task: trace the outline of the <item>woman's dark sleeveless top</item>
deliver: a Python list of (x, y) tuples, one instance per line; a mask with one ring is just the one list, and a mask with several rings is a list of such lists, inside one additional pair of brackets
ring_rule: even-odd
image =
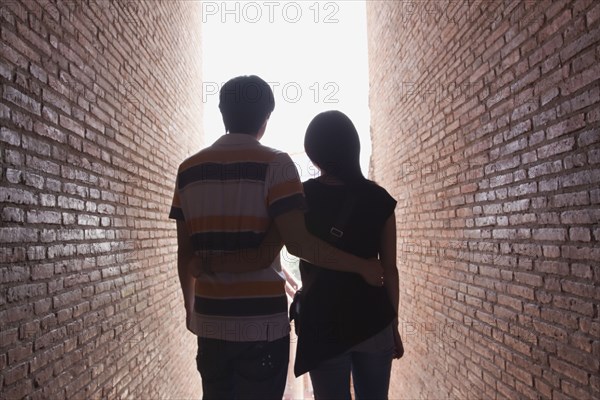
[[(301, 311), (302, 317), (301, 330), (298, 340), (295, 369), (296, 377), (314, 368), (322, 361), (340, 354), (384, 329), (396, 316), (385, 288), (370, 286), (358, 274), (341, 272), (324, 269), (301, 260), (300, 267), (303, 285), (306, 289)], [(328, 185), (312, 179), (303, 184), (308, 207), (305, 220), (308, 231), (314, 235), (344, 251), (363, 258), (375, 258), (379, 253), (384, 224), (394, 211), (396, 202), (385, 189), (366, 179), (362, 184), (347, 186)], [(331, 227), (339, 222), (339, 214), (349, 196), (353, 198), (353, 205), (345, 224), (343, 236), (338, 240), (330, 234)]]

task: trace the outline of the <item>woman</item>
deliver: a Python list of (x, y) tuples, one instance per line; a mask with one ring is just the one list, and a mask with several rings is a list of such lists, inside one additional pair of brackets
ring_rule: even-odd
[(360, 144), (358, 134), (351, 120), (340, 111), (329, 111), (317, 115), (308, 126), (305, 138), (305, 150), (311, 161), (321, 170), (321, 176), (303, 183), (308, 207), (305, 219), (309, 232), (343, 250), (365, 258), (379, 257), (384, 268), (383, 287), (370, 286), (359, 275), (324, 269), (304, 261), (300, 262), (303, 291), (299, 322), (297, 319), (298, 337), (295, 368), (296, 377), (309, 371), (316, 399), (350, 399), (350, 373), (354, 384), (356, 399), (387, 399), (392, 359), (401, 357), (403, 350), (398, 328), (397, 313), (399, 293), (399, 281), (396, 263), (396, 231), (394, 211), (396, 201), (381, 187), (363, 176), (359, 165)]
[[(305, 224), (310, 233), (342, 250), (363, 258), (379, 258), (384, 270), (383, 282), (369, 283), (359, 274), (325, 269), (301, 260), (300, 267), (303, 286), (299, 314), (295, 316), (298, 339), (294, 371), (297, 376), (310, 372), (316, 399), (350, 399), (350, 375), (352, 374), (356, 399), (387, 399), (392, 359), (402, 357), (403, 349), (398, 329), (397, 312), (399, 292), (396, 262), (396, 231), (394, 211), (396, 202), (382, 187), (364, 178), (359, 165), (360, 144), (357, 131), (348, 117), (339, 111), (329, 111), (317, 115), (308, 126), (305, 138), (305, 150), (311, 160), (321, 171), (321, 176), (303, 183), (308, 209), (305, 215)], [(281, 248), (281, 239), (276, 228), (272, 227), (258, 249), (249, 249), (241, 259), (237, 253), (223, 257), (211, 257), (192, 262), (207, 273), (220, 272), (248, 272), (269, 266)]]

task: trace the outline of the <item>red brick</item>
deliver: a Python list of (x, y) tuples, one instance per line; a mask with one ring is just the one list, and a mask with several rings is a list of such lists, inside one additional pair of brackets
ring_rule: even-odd
[(66, 134), (58, 129), (40, 122), (36, 122), (34, 125), (34, 131), (38, 134), (49, 138), (61, 143), (66, 143)]
[(575, 241), (582, 241), (587, 242), (591, 241), (590, 230), (586, 228), (570, 228), (569, 231), (569, 236), (570, 240)]
[(583, 352), (576, 350), (569, 346), (561, 345), (557, 347), (558, 351), (558, 356), (566, 361), (571, 363), (580, 368), (586, 369), (591, 367), (592, 368), (598, 368), (600, 361), (591, 354)]
[(560, 179), (562, 188), (566, 188), (576, 186), (597, 184), (600, 180), (600, 170), (586, 170), (563, 176), (562, 175)]
[(590, 301), (581, 300), (577, 298), (567, 296), (559, 295), (555, 295), (553, 299), (553, 305), (559, 308), (565, 309), (581, 314), (593, 317), (594, 313), (594, 304)]
[(27, 363), (23, 363), (7, 370), (3, 371), (4, 379), (4, 385), (8, 386), (12, 385), (16, 381), (24, 379), (27, 375), (28, 367)]
[(596, 149), (591, 149), (588, 153), (588, 159), (591, 165), (592, 164), (599, 164), (600, 162), (600, 150)]
[(54, 265), (52, 264), (38, 264), (34, 266), (33, 266), (31, 270), (31, 275), (33, 280), (42, 279), (46, 279), (52, 277), (54, 273)]
[(539, 229), (535, 229), (532, 231), (534, 240), (555, 241), (566, 241), (566, 229), (552, 228), (541, 228)]
[(18, 334), (18, 330), (15, 328), (11, 329), (10, 329), (0, 332), (0, 346), (4, 348), (17, 342)]
[(577, 282), (566, 280), (560, 285), (565, 292), (584, 297), (591, 299), (600, 299), (600, 295), (597, 290), (595, 290), (594, 286), (586, 283)]
[[(18, 52), (22, 54), (28, 59), (32, 60), (39, 63), (41, 58), (37, 51), (33, 48), (21, 38), (21, 31), (16, 34), (11, 30), (4, 28), (1, 33), (2, 40), (9, 46)], [(25, 65), (20, 65), (25, 69), (28, 67)], [(19, 25), (23, 25), (19, 23)]]
[(534, 181), (529, 183), (521, 184), (517, 186), (509, 187), (508, 194), (511, 197), (515, 197), (532, 194), (537, 192), (537, 185)]
[(584, 167), (588, 165), (588, 160), (586, 160), (586, 158), (584, 154), (579, 153), (577, 154), (571, 154), (564, 157), (563, 161), (565, 169), (571, 169), (580, 167)]
[(590, 26), (596, 21), (600, 18), (600, 6), (596, 5), (591, 10), (587, 12), (586, 17), (586, 22), (588, 27)]
[(19, 345), (16, 347), (11, 348), (8, 352), (8, 365), (12, 365), (25, 359), (29, 357), (33, 352), (31, 343), (23, 345)]
[(27, 212), (27, 222), (30, 224), (61, 224), (61, 217), (60, 213), (53, 211), (40, 211), (34, 210)]
[(591, 266), (584, 264), (573, 264), (571, 267), (571, 271), (572, 275), (578, 277), (586, 279), (592, 279), (593, 277), (593, 272)]
[[(567, 79), (561, 84), (561, 90), (566, 94), (570, 94), (574, 93), (593, 82), (596, 82), (596, 78), (600, 72), (600, 68), (596, 64), (592, 64), (592, 65), (585, 69), (583, 71), (576, 75), (571, 76)], [(583, 68), (584, 66), (578, 65), (579, 68)]]
[(591, 130), (589, 131), (583, 132), (579, 135), (578, 140), (578, 146), (583, 147), (589, 146), (590, 145), (594, 143), (600, 142), (600, 132), (597, 131), (599, 130)]
[(528, 273), (522, 272), (516, 272), (515, 275), (515, 281), (521, 283), (531, 286), (535, 286), (539, 287), (542, 286), (543, 280), (542, 276), (535, 274)]
[(2, 127), (0, 130), (0, 140), (11, 145), (15, 146), (19, 146), (21, 142), (21, 135), (16, 132), (9, 130), (8, 128)]
[(34, 31), (30, 29), (27, 25), (21, 23), (17, 23), (17, 31), (19, 36), (25, 39), (35, 47), (43, 52), (47, 56), (51, 55), (51, 48), (48, 42), (41, 37)]
[(59, 115), (59, 122), (61, 126), (71, 132), (75, 133), (79, 136), (83, 137), (85, 133), (85, 129), (79, 124), (75, 121), (63, 115)]
[(584, 205), (590, 205), (589, 197), (587, 192), (575, 192), (577, 193), (572, 193), (558, 194), (550, 197), (549, 202), (550, 207), (557, 207), (561, 208), (568, 207), (572, 207)]
[(600, 210), (596, 210), (592, 208), (593, 209), (588, 209), (584, 212), (578, 211), (565, 211), (561, 213), (561, 222), (564, 224), (592, 224), (597, 222), (600, 218)]
[(51, 89), (49, 90), (44, 88), (42, 91), (42, 97), (45, 103), (49, 104), (65, 113), (65, 114), (70, 115), (71, 113), (71, 105), (67, 99), (59, 95), (55, 94)]
[(19, 242), (17, 243), (30, 242), (36, 242), (38, 238), (38, 231), (37, 229), (21, 227), (5, 227), (0, 229), (0, 242), (5, 243), (12, 243)]
[(40, 297), (46, 295), (46, 285), (42, 283), (38, 284), (31, 284), (27, 285), (15, 286), (9, 288), (6, 297), (9, 303), (15, 302), (19, 302), (33, 297)]
[(566, 9), (559, 15), (553, 19), (551, 23), (546, 25), (546, 26), (539, 34), (539, 40), (543, 41), (550, 36), (557, 32), (563, 26), (572, 19), (571, 10)]
[(572, 41), (569, 45), (565, 46), (560, 52), (560, 56), (563, 63), (568, 60), (575, 55), (580, 53), (584, 49), (594, 42), (594, 38), (598, 33), (598, 27), (594, 28), (596, 29), (590, 30), (584, 34), (579, 36), (576, 40)]
[(4, 86), (3, 97), (6, 100), (28, 111), (37, 115), (41, 115), (41, 107), (40, 103), (28, 95), (11, 86)]
[(557, 142), (554, 142), (544, 146), (540, 147), (537, 151), (537, 155), (538, 159), (546, 158), (569, 151), (573, 149), (575, 144), (575, 139), (571, 137), (570, 138), (566, 138)]

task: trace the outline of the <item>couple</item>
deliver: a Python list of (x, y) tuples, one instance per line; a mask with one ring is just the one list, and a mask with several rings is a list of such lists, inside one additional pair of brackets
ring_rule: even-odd
[(357, 398), (387, 398), (392, 359), (401, 357), (402, 348), (397, 326), (398, 278), (396, 251), (395, 200), (382, 188), (363, 177), (359, 164), (360, 143), (356, 130), (349, 118), (337, 110), (317, 114), (308, 127), (305, 138), (305, 150), (310, 159), (321, 171), (321, 177), (301, 183), (295, 166), (288, 154), (259, 144), (274, 106), (273, 93), (268, 84), (257, 76), (240, 76), (227, 82), (221, 89), (219, 106), (227, 133), (213, 144), (185, 160), (179, 167), (170, 218), (177, 220), (179, 278), (184, 298), (187, 328), (198, 336), (197, 366), (201, 375), (204, 399), (281, 399), (285, 389), (290, 344), (288, 308), (279, 258), (282, 243), (294, 255), (300, 258), (303, 287), (302, 305), (296, 325), (300, 329), (295, 370), (297, 376), (309, 371), (316, 399), (350, 399), (350, 373)]

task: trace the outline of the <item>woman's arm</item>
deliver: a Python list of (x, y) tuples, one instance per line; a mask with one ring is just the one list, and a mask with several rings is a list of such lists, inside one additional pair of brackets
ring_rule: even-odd
[(382, 266), (384, 270), (384, 283), (390, 300), (396, 313), (398, 312), (399, 296), (399, 276), (396, 261), (396, 257), (397, 253), (396, 248), (396, 225), (395, 214), (392, 214), (386, 221), (384, 225), (380, 248), (380, 258)]
[[(396, 249), (396, 223), (394, 212), (386, 221), (383, 230), (380, 248), (380, 257), (382, 266), (384, 270), (384, 285), (387, 291), (390, 300), (394, 308), (396, 315), (398, 314), (399, 296), (399, 276), (396, 261), (397, 250)], [(394, 321), (394, 335), (395, 349), (394, 358), (400, 358), (403, 353), (403, 349), (399, 331), (398, 330), (398, 317)]]

